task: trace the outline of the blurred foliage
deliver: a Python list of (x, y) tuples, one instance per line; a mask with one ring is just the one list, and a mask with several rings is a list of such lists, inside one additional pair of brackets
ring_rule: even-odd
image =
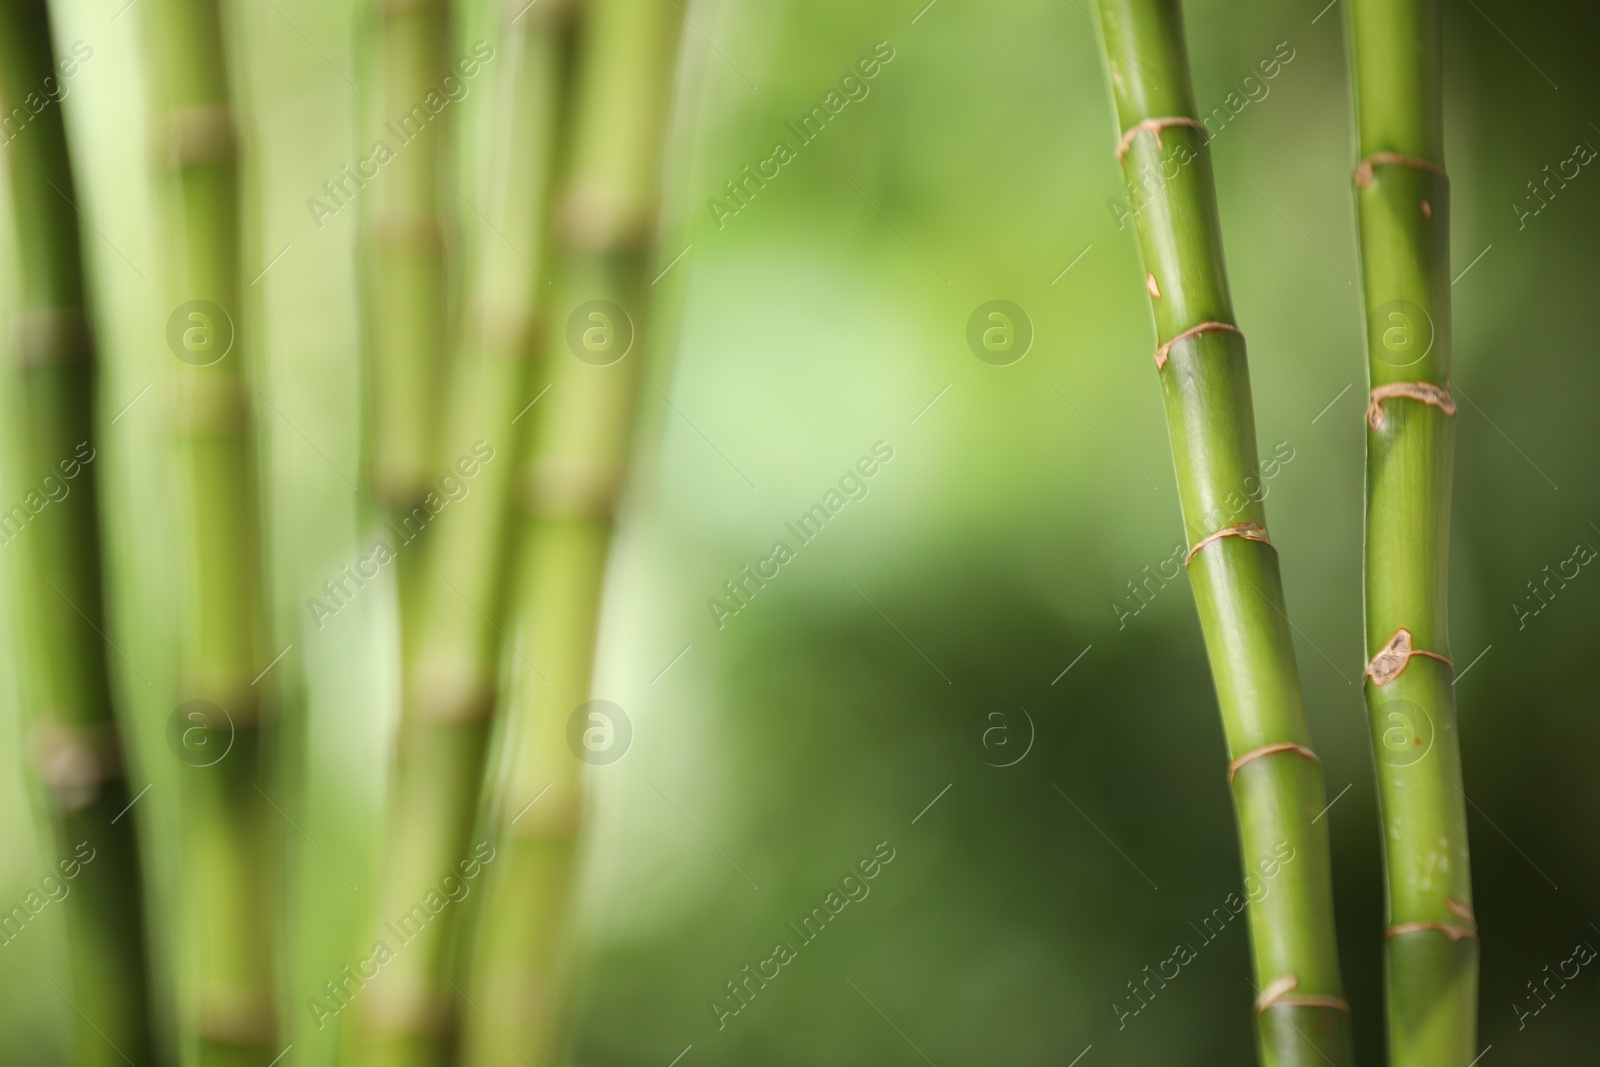
[[(1106, 203), (1120, 196), (1112, 125), (1087, 6), (1034, 0), (688, 6), (661, 256), (660, 304), (641, 458), (609, 582), (597, 695), (625, 707), (637, 732), (627, 758), (592, 774), (598, 803), (584, 886), (584, 975), (578, 1063), (705, 1064), (997, 1063), (1110, 1064), (1245, 1062), (1251, 1042), (1243, 924), (1201, 947), (1195, 926), (1240, 885), (1220, 730), (1189, 593), (1180, 577), (1120, 628), (1112, 605), (1182, 537), (1133, 242)], [(1585, 412), (1600, 384), (1586, 302), (1600, 282), (1600, 180), (1585, 170), (1523, 225), (1508, 204), (1581, 141), (1599, 145), (1588, 45), (1600, 14), (1569, 4), (1527, 18), (1503, 4), (1446, 4), (1448, 153), (1453, 182), (1459, 423), (1452, 578), (1455, 658), (1483, 953), (1482, 1040), (1499, 1063), (1574, 1063), (1600, 1040), (1596, 977), (1585, 972), (1519, 1029), (1527, 985), (1600, 933), (1591, 923), (1600, 861), (1569, 833), (1600, 816), (1593, 637), (1600, 619), (1600, 580), (1581, 571), (1534, 617), (1513, 608), (1579, 541), (1600, 544), (1600, 486), (1583, 480), (1600, 428)], [(355, 140), (360, 19), (344, 5), (230, 3), (255, 166), (252, 309), (278, 648), (293, 646), (269, 676), (286, 697), (280, 804), (290, 925), (284, 988), (295, 1064), (332, 1063), (333, 1029), (317, 1032), (303, 1002), (351, 956), (360, 887), (370, 890), (394, 697), (392, 593), (377, 586), (319, 631), (303, 602), (367, 543), (356, 493), (361, 386), (352, 211), (315, 228), (304, 201), (362, 150)], [(1381, 1057), (1381, 881), (1370, 749), (1359, 690), (1363, 350), (1350, 189), (1351, 132), (1339, 7), (1198, 0), (1187, 7), (1197, 96), (1208, 109), (1284, 41), (1295, 57), (1216, 139), (1214, 152), (1235, 300), (1251, 345), (1259, 439), (1294, 448), (1269, 496), (1317, 749), (1337, 804), (1330, 809), (1346, 976), (1364, 1061)], [(175, 761), (167, 749), (176, 566), (161, 307), (137, 9), (119, 0), (57, 0), (58, 38), (95, 47), (66, 100), (107, 365), (100, 381), (115, 645), (152, 683), (112, 660), (142, 727), (133, 755), (141, 832), (157, 859), (152, 921), (167, 930)], [(49, 913), (0, 951), (0, 1063), (59, 1063), (66, 1004), (47, 986), (59, 933)], [(881, 439), (895, 451), (855, 500), (719, 630), (705, 605)], [(720, 1030), (709, 1006), (883, 840), (896, 851), (870, 887)], [(0, 777), (0, 902), (19, 899), (44, 870), (27, 791), (13, 772)], [(967, 316), (996, 297), (1026, 308), (1037, 334), (1025, 360), (999, 369), (966, 348)], [(997, 699), (1027, 708), (1038, 738), (1015, 767), (985, 766), (971, 744), (982, 706)], [(895, 56), (809, 145), (786, 130), (882, 40)], [(797, 156), (720, 227), (706, 202), (781, 139)], [(1114, 1004), (1181, 940), (1199, 957), (1120, 1030)], [(473, 128), (488, 80), (464, 101), (458, 186), (478, 189)], [(0, 748), (19, 771), (23, 753), (9, 663), (0, 711)], [(462, 203), (457, 248), (491, 237)]]

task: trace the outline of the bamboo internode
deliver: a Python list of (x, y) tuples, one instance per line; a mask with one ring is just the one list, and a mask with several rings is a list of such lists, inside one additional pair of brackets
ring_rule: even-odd
[[(1229, 777), (1237, 808), (1245, 871), (1249, 873), (1276, 840), (1287, 840), (1304, 859), (1280, 876), (1280, 890), (1249, 910), (1255, 983), (1272, 991), (1257, 1014), (1259, 1051), (1265, 1067), (1348, 1066), (1353, 1054), (1335, 937), (1327, 832), (1314, 818), (1325, 804), (1320, 763), (1310, 749), (1275, 548), (1267, 538), (1264, 506), (1252, 496), (1231, 524), (1200, 539), (1188, 552), (1189, 573), (1210, 659), (1230, 755)], [(1226, 487), (1246, 483), (1259, 469), (1244, 339), (1233, 318), (1204, 125), (1196, 119), (1178, 0), (1101, 0), (1100, 11), (1117, 117), (1124, 132), (1117, 150), (1130, 183), (1143, 167), (1163, 174), (1137, 228), (1158, 341), (1156, 354), (1186, 529), (1198, 518), (1218, 514)], [(1297, 758), (1262, 761), (1261, 757), (1291, 753)]]

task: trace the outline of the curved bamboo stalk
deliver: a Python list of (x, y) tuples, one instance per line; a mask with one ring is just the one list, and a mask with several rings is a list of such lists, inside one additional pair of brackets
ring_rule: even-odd
[(185, 759), (180, 771), (180, 910), (174, 925), (181, 941), (178, 1016), (183, 1063), (221, 1067), (262, 1067), (282, 1051), (276, 1040), (276, 819), (269, 802), (268, 751), (263, 729), (271, 707), (255, 680), (267, 661), (254, 421), (240, 320), (244, 304), (239, 264), (242, 230), (237, 116), (230, 97), (228, 49), (218, 0), (150, 0), (146, 30), (156, 109), (153, 121), (164, 196), (164, 248), (173, 360), (171, 414), (178, 463), (185, 583), (177, 678), (179, 711), (213, 750)]
[(440, 513), (430, 534), (416, 591), (415, 648), (403, 681), (402, 714), (391, 800), (384, 875), (372, 935), (394, 946), (396, 957), (360, 997), (362, 1065), (449, 1063), (461, 1005), (448, 982), (460, 907), (450, 904), (414, 936), (402, 918), (448, 875), (469, 892), (476, 887), (465, 871), (481, 869), (469, 839), (477, 813), (503, 639), (497, 626), (505, 600), (508, 523), (520, 425), (535, 329), (550, 293), (537, 265), (544, 257), (550, 186), (566, 64), (567, 13), (549, 0), (512, 22), (527, 0), (506, 5), (492, 139), (490, 201), (484, 206), (488, 227), (471, 280), (445, 435), (448, 477), (463, 495)]
[(556, 312), (545, 325), (549, 393), (532, 430), (533, 443), (518, 488), (525, 510), (519, 537), (516, 639), (528, 660), (515, 663), (501, 766), (497, 769), (489, 829), (500, 853), (490, 873), (467, 991), (477, 1011), (466, 1017), (462, 1061), (471, 1067), (564, 1062), (570, 1000), (569, 931), (582, 816), (584, 764), (569, 745), (569, 719), (590, 699), (600, 599), (618, 494), (625, 476), (643, 357), (642, 338), (659, 187), (659, 171), (677, 16), (671, 6), (647, 0), (591, 0), (584, 8), (570, 148), (553, 234), (558, 247)]
[(1466, 816), (1447, 625), (1447, 572), (1455, 407), (1450, 395), (1451, 348), (1448, 183), (1443, 166), (1441, 14), (1437, 0), (1353, 0), (1347, 11), (1360, 158), (1355, 174), (1371, 395), (1368, 412), (1365, 580), (1366, 649), (1371, 660), (1364, 688), (1376, 753), (1387, 884), (1386, 982), (1389, 1062), (1396, 1067), (1469, 1062), (1476, 1057), (1478, 938), (1472, 903)]
[(0, 115), (30, 115), (27, 125), (4, 133), (19, 263), (19, 300), (11, 346), (21, 404), (15, 475), (42, 504), (19, 528), (14, 514), (0, 515), (0, 540), (10, 547), (18, 581), (19, 629), (28, 647), (22, 663), (29, 738), (53, 840), (52, 875), (66, 888), (67, 980), (61, 992), (71, 1002), (72, 1063), (96, 1066), (122, 1062), (122, 1055), (147, 1063), (155, 1056), (149, 1024), (149, 983), (140, 859), (105, 639), (96, 455), (96, 353), (88, 315), (73, 174), (62, 115), (62, 63), (76, 67), (83, 54), (57, 53), (45, 4), (40, 0), (0, 7)]
[[(1255, 878), (1274, 872), (1272, 892), (1249, 906), (1260, 1058), (1267, 1067), (1346, 1067), (1352, 1060), (1348, 1015), (1337, 958), (1327, 829), (1313, 821), (1325, 803), (1322, 773), (1309, 742), (1276, 553), (1267, 536), (1264, 507), (1248, 489), (1260, 477), (1244, 339), (1234, 322), (1204, 128), (1196, 119), (1179, 0), (1100, 0), (1103, 34), (1121, 138), (1118, 151), (1128, 183), (1141, 185), (1147, 202), (1137, 227), (1158, 340), (1157, 359), (1190, 553), (1188, 566), (1226, 733), (1245, 872)], [(1226, 505), (1229, 496), (1246, 498), (1242, 512)]]

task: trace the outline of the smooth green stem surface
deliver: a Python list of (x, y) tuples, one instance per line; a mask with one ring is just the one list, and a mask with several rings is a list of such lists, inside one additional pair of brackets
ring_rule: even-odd
[(586, 766), (604, 768), (630, 733), (608, 707), (584, 708), (591, 696), (601, 592), (618, 494), (625, 477), (643, 368), (643, 340), (664, 128), (679, 15), (669, 6), (646, 0), (597, 0), (585, 5), (566, 164), (552, 230), (558, 253), (553, 313), (544, 325), (545, 359), (529, 391), (550, 390), (539, 406), (526, 466), (517, 489), (525, 510), (520, 531), (515, 639), (519, 645), (488, 829), (500, 849), (481, 912), (467, 992), (480, 1011), (464, 1018), (463, 1062), (471, 1067), (565, 1062), (572, 989), (571, 929)]
[(184, 582), (175, 714), (181, 718), (173, 751), (180, 762), (180, 906), (171, 925), (180, 940), (178, 1018), (184, 1064), (263, 1067), (279, 1054), (275, 997), (277, 930), (277, 834), (282, 816), (273, 810), (264, 723), (268, 715), (267, 684), (252, 684), (268, 663), (252, 395), (246, 364), (240, 267), (241, 229), (238, 122), (230, 99), (227, 48), (220, 4), (213, 0), (147, 0), (149, 68), (156, 83), (153, 128), (164, 202), (163, 239), (169, 321), (170, 411), (179, 476)]
[(374, 0), (375, 112), (369, 116), (371, 136), (391, 153), (376, 177), (363, 185), (358, 174), (328, 192), (336, 207), (359, 195), (364, 205), (364, 261), (371, 419), (368, 460), (374, 494), (382, 505), (403, 514), (420, 503), (437, 478), (438, 398), (445, 383), (447, 300), (446, 235), (441, 197), (455, 195), (442, 182), (450, 110), (445, 80), (452, 72), (446, 55), (451, 41), (450, 0)]
[[(568, 717), (589, 698), (599, 601), (612, 528), (608, 518), (532, 519), (523, 536), (518, 643), (531, 662), (515, 667), (496, 825), (490, 827), (499, 845), (479, 917), (467, 994), (478, 1011), (463, 1019), (462, 1063), (471, 1067), (507, 1067), (528, 1062), (564, 1064), (572, 983), (571, 918), (583, 804), (584, 766), (569, 746)], [(586, 717), (584, 727), (616, 728), (614, 723)]]
[[(1386, 987), (1389, 1060), (1394, 1067), (1468, 1063), (1478, 1056), (1476, 1029), (1479, 944), (1473, 913), (1466, 814), (1451, 665), (1431, 657), (1411, 656), (1400, 674), (1380, 685), (1371, 674), (1364, 681), (1377, 768), (1387, 887)], [(1441, 11), (1437, 0), (1353, 0), (1347, 9), (1357, 116), (1359, 161), (1355, 181), (1371, 388), (1422, 382), (1448, 397), (1451, 360), (1448, 181), (1443, 170)], [(1385, 648), (1401, 628), (1409, 632), (1413, 648), (1448, 658), (1447, 583), (1454, 416), (1435, 404), (1398, 395), (1382, 400), (1378, 429), (1368, 420), (1365, 579), (1366, 648), (1369, 659)]]
[[(50, 872), (66, 888), (67, 969), (60, 993), (72, 1005), (62, 1012), (71, 1029), (71, 1062), (90, 1067), (153, 1060), (142, 883), (124, 746), (120, 742), (106, 641), (97, 487), (96, 356), (87, 316), (75, 187), (59, 99), (60, 60), (76, 65), (81, 56), (56, 51), (43, 1), (9, 4), (0, 10), (0, 115), (30, 114), (27, 124), (3, 134), (13, 203), (20, 305), (11, 323), (10, 350), (21, 408), (12, 472), (41, 510), (0, 513), (0, 537), (15, 574), (28, 741), (53, 844)], [(26, 933), (11, 912), (0, 937), (7, 944)]]
[[(1258, 1016), (1259, 1053), (1266, 1067), (1347, 1067), (1353, 1054), (1337, 954), (1326, 826), (1314, 821), (1326, 802), (1320, 764), (1311, 757), (1276, 550), (1262, 539), (1233, 535), (1205, 540), (1228, 526), (1265, 537), (1265, 509), (1251, 489), (1260, 477), (1244, 338), (1236, 331), (1225, 269), (1206, 132), (1197, 126), (1180, 9), (1176, 0), (1100, 0), (1100, 10), (1119, 129), (1125, 133), (1124, 172), (1132, 194), (1143, 202), (1137, 228), (1159, 345), (1166, 358), (1158, 362), (1187, 539), (1194, 550), (1189, 571), (1232, 760), (1280, 744), (1299, 747), (1267, 752), (1240, 765), (1232, 780), (1246, 877), (1272, 890), (1249, 906), (1254, 987), (1273, 1005)], [(1184, 122), (1135, 129), (1147, 120), (1174, 118)], [(1224, 327), (1180, 336), (1207, 322)]]
[[(490, 228), (470, 276), (465, 321), (453, 369), (439, 493), (450, 499), (414, 550), (425, 553), (413, 597), (415, 639), (407, 661), (382, 882), (370, 938), (393, 943), (392, 923), (437, 889), (447, 875), (461, 882), (472, 849), (500, 659), (509, 654), (499, 620), (509, 595), (507, 538), (536, 320), (550, 296), (550, 284), (535, 265), (544, 258), (551, 175), (566, 61), (564, 35), (568, 20), (546, 4), (510, 24), (526, 0), (508, 7), (495, 88), (489, 201), (482, 206)], [(360, 995), (362, 1064), (443, 1065), (451, 1061), (458, 1019), (469, 1010), (448, 982), (461, 907), (451, 906), (430, 921)]]

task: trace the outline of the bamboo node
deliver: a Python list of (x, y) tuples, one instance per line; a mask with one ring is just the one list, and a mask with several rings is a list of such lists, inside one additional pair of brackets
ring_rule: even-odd
[(375, 13), (381, 18), (393, 18), (417, 12), (438, 13), (448, 9), (447, 0), (379, 0), (374, 6)]
[(1375, 684), (1381, 687), (1390, 683), (1406, 669), (1412, 656), (1425, 656), (1442, 662), (1453, 671), (1453, 664), (1450, 659), (1438, 653), (1414, 648), (1412, 644), (1412, 634), (1403, 627), (1398, 629), (1382, 649), (1373, 656), (1363, 675), (1372, 677)]
[(359, 1019), (367, 1030), (393, 1036), (424, 1038), (444, 1033), (450, 1028), (453, 1014), (449, 998), (425, 988), (413, 980), (387, 978), (365, 994), (358, 1008)]
[(179, 168), (194, 164), (233, 162), (237, 154), (237, 140), (231, 108), (223, 102), (179, 107), (165, 116), (165, 131), (168, 157), (174, 167)]
[(1281, 977), (1268, 984), (1266, 988), (1260, 991), (1254, 1002), (1253, 1007), (1255, 1015), (1260, 1016), (1282, 998), (1299, 985), (1298, 975), (1290, 974)]
[[(1124, 159), (1137, 135), (1141, 132), (1149, 132), (1155, 136), (1157, 147), (1161, 147), (1161, 130), (1174, 127), (1188, 127), (1198, 130), (1205, 136), (1208, 132), (1205, 126), (1198, 120), (1184, 116), (1146, 118), (1125, 131), (1119, 141), (1116, 151), (1116, 157), (1120, 162)], [(1202, 143), (1209, 143), (1208, 135)]]
[(374, 241), (385, 251), (426, 255), (442, 254), (446, 245), (442, 224), (436, 216), (411, 212), (400, 209), (388, 209), (376, 215), (371, 222)]
[(1242, 333), (1237, 326), (1227, 323), (1215, 321), (1206, 321), (1181, 332), (1157, 348), (1154, 355), (1155, 362), (1158, 369), (1163, 369), (1168, 360), (1170, 348), (1179, 342), (1204, 333), (1222, 331), (1231, 332), (1242, 337)]
[(1262, 543), (1275, 548), (1268, 537), (1266, 529), (1258, 523), (1246, 522), (1225, 527), (1205, 536), (1191, 547), (1185, 558), (1186, 568), (1193, 557), (1208, 545), (1223, 538), (1235, 536)]
[(1443, 388), (1430, 382), (1396, 382), (1371, 389), (1371, 400), (1366, 418), (1373, 431), (1381, 431), (1385, 422), (1382, 404), (1384, 400), (1398, 398), (1408, 399), (1436, 407), (1449, 416), (1453, 416), (1457, 409), (1447, 383)]
[(1292, 752), (1304, 758), (1320, 764), (1320, 759), (1311, 749), (1293, 742), (1276, 742), (1248, 751), (1231, 761), (1228, 768), (1227, 781), (1231, 784), (1239, 770), (1248, 763), (1260, 758), (1286, 752)]
[(1290, 974), (1273, 981), (1256, 998), (1253, 1006), (1255, 1015), (1259, 1017), (1272, 1007), (1300, 1007), (1330, 1009), (1348, 1014), (1350, 1010), (1348, 1002), (1342, 997), (1323, 994), (1310, 994), (1290, 995), (1299, 984), (1298, 975)]
[(519, 358), (524, 357), (537, 335), (538, 321), (537, 313), (512, 303), (495, 303), (488, 301), (474, 301), (470, 311), (471, 327), (476, 337), (490, 352)]
[(579, 457), (545, 456), (531, 461), (524, 476), (525, 505), (532, 514), (544, 518), (585, 519), (610, 519), (613, 515), (622, 480), (622, 470), (615, 465)]
[(251, 405), (242, 380), (234, 374), (210, 369), (184, 370), (170, 382), (167, 401), (170, 426), (184, 434), (196, 436), (242, 436), (249, 432), (251, 420)]
[(1412, 933), (1431, 931), (1442, 933), (1453, 943), (1467, 938), (1478, 940), (1477, 930), (1444, 922), (1407, 922), (1390, 927), (1386, 932), (1386, 938), (1393, 938)]
[(653, 236), (650, 224), (653, 209), (650, 203), (626, 189), (612, 188), (593, 181), (578, 183), (562, 197), (555, 211), (554, 229), (558, 237), (569, 249), (596, 255), (618, 254), (647, 249)]
[(481, 722), (491, 717), (494, 708), (495, 694), (493, 685), (484, 683), (473, 666), (438, 662), (426, 662), (418, 665), (412, 675), (408, 714), (419, 722), (455, 724)]
[(39, 308), (13, 315), (13, 332), (16, 361), (23, 367), (40, 365), (84, 362), (90, 357), (92, 336), (89, 321), (82, 307)]
[(30, 738), (34, 766), (37, 776), (57, 806), (65, 812), (79, 811), (93, 803), (104, 783), (122, 777), (124, 770), (120, 745), (114, 727), (108, 724), (82, 725), (44, 718), (33, 727)]
[(276, 1033), (276, 1014), (271, 997), (252, 989), (214, 987), (200, 993), (191, 1009), (191, 1030), (202, 1038), (222, 1044), (237, 1045), (255, 1045), (270, 1042)]
[(1426, 160), (1391, 152), (1377, 152), (1363, 159), (1355, 168), (1354, 179), (1357, 185), (1364, 189), (1371, 187), (1374, 181), (1373, 168), (1377, 166), (1400, 166), (1425, 171), (1448, 181), (1448, 176), (1443, 167)]

